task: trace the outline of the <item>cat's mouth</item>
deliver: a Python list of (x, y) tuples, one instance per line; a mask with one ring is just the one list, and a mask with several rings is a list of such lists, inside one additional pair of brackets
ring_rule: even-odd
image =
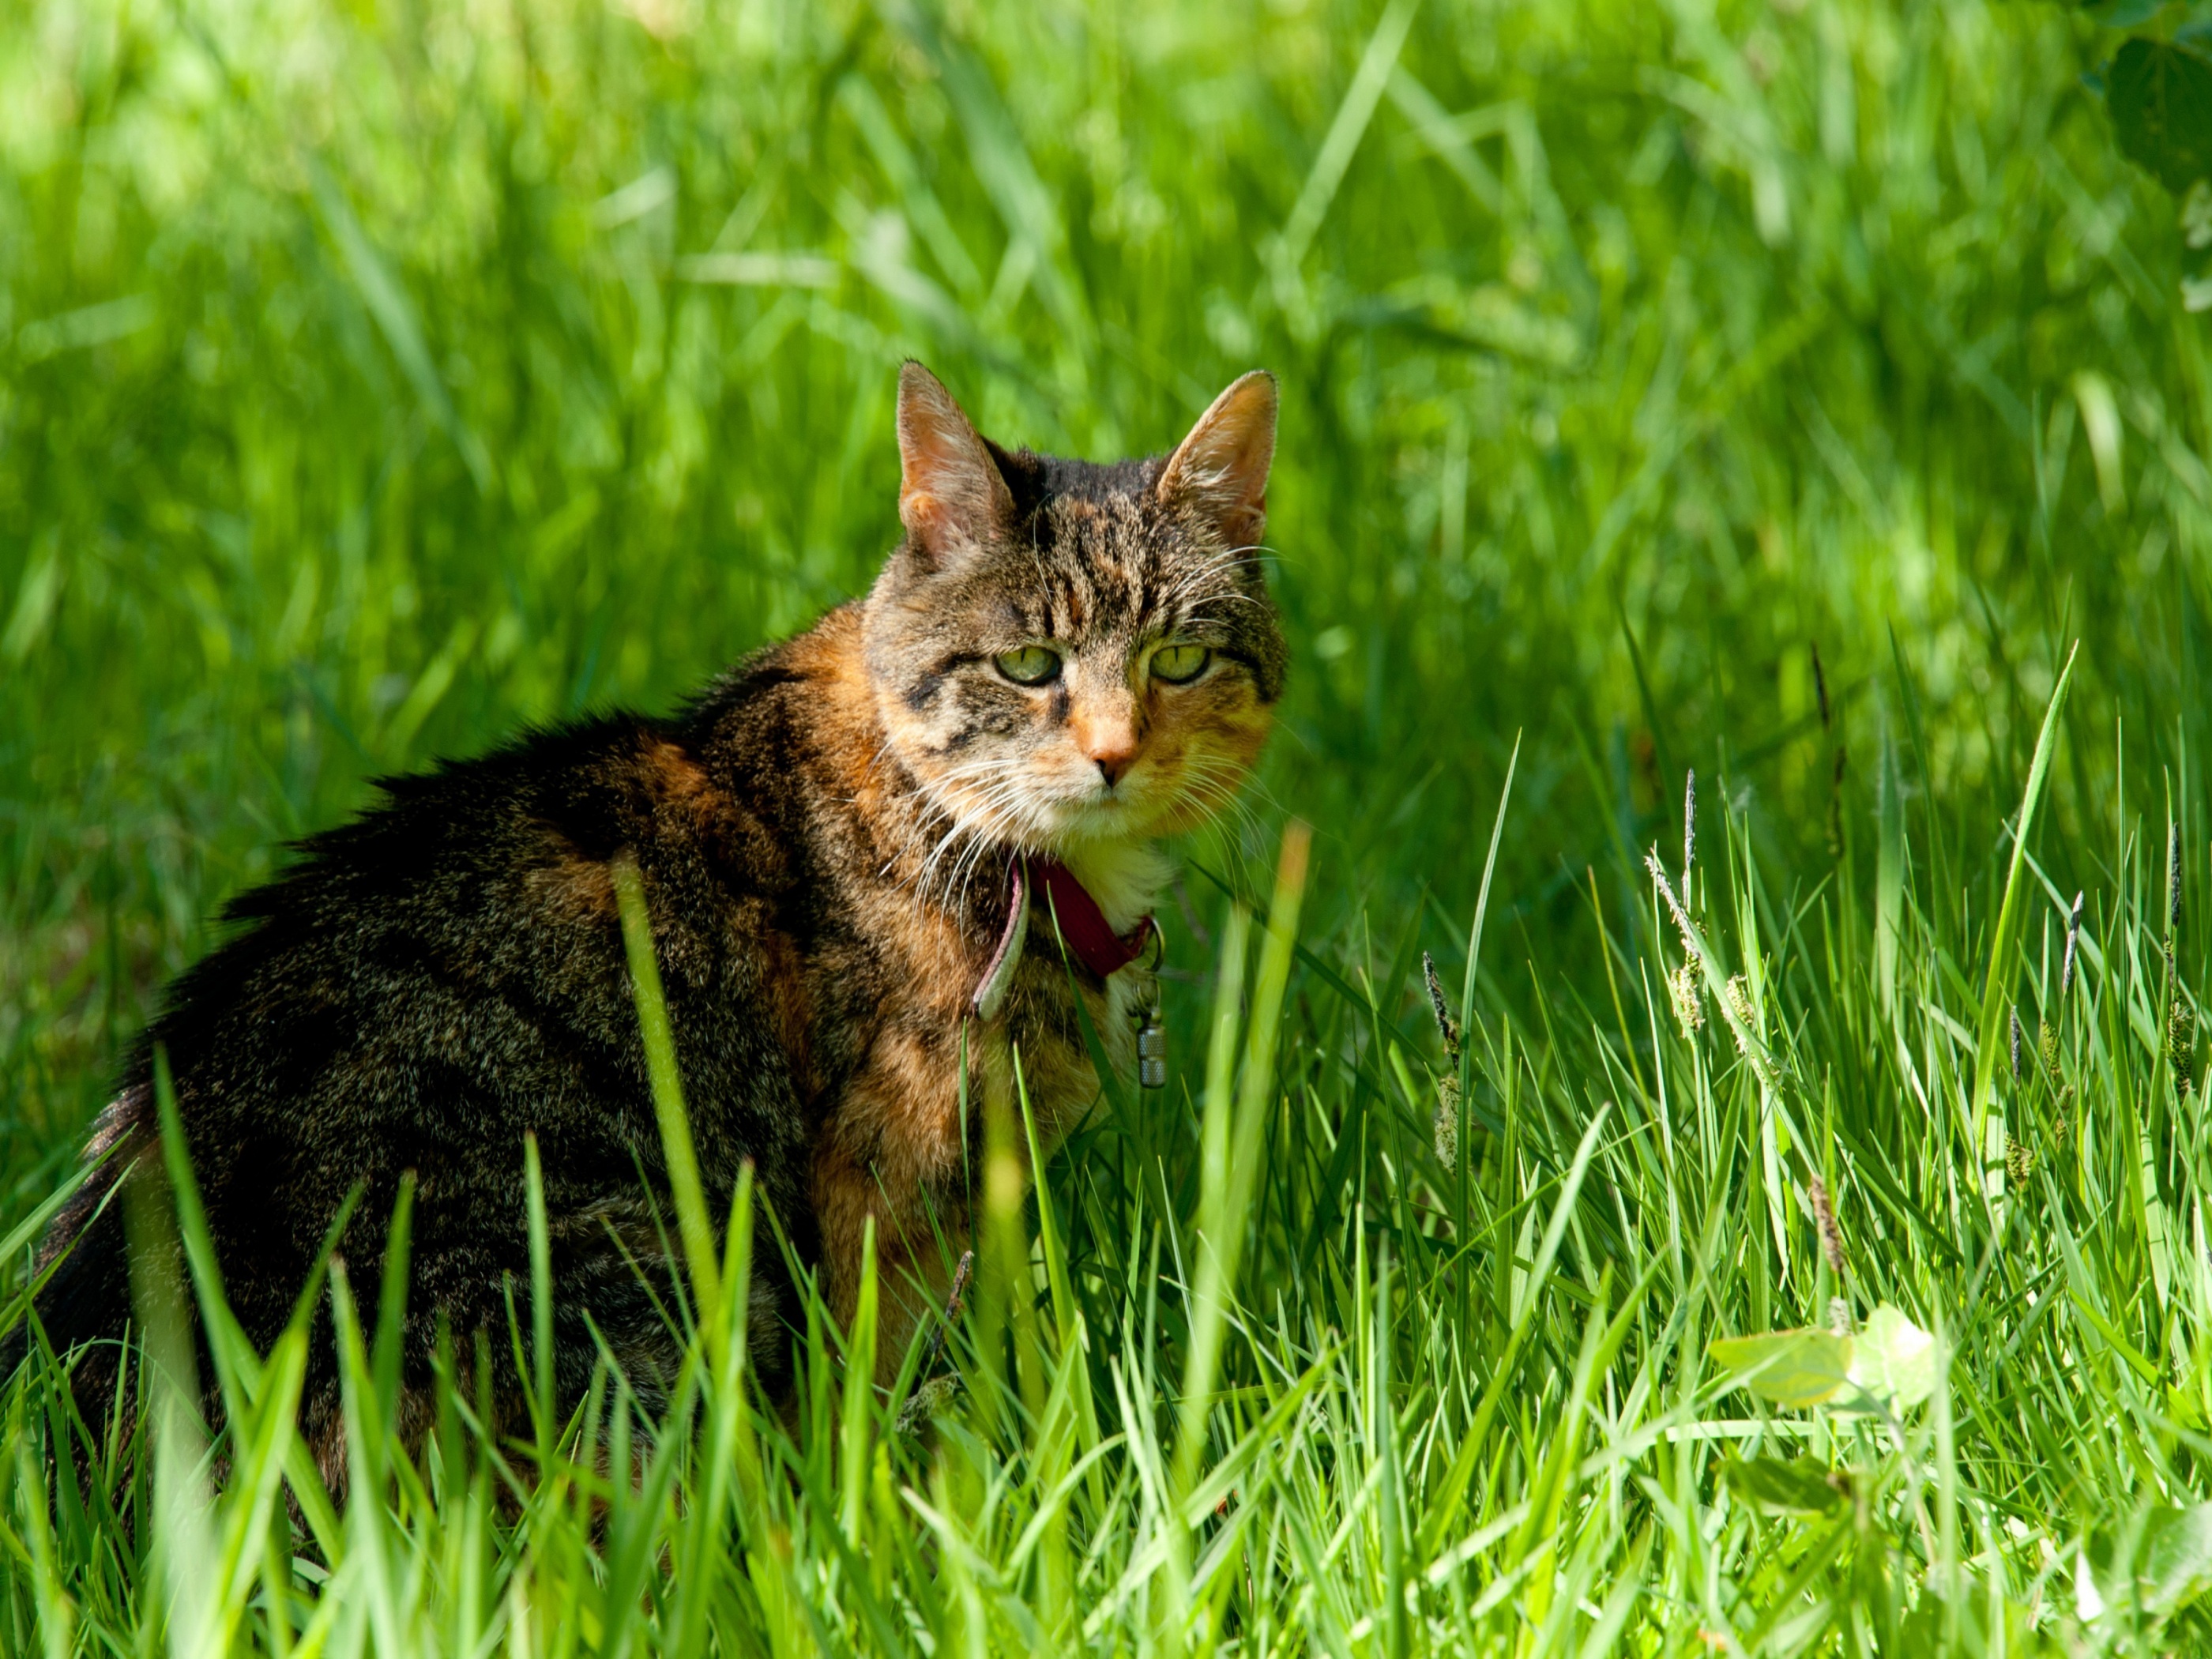
[(1173, 769), (1139, 765), (1111, 784), (1101, 779), (1072, 792), (1055, 804), (1054, 840), (1060, 842), (1101, 842), (1154, 839), (1188, 830), (1207, 814), (1202, 803)]
[(1150, 779), (1126, 775), (1115, 785), (1099, 781), (1086, 787), (1038, 789), (1023, 798), (966, 801), (963, 817), (971, 828), (996, 841), (1035, 850), (1060, 850), (1073, 843), (1145, 840), (1160, 835), (1164, 820), (1175, 817), (1177, 802)]
[(1066, 816), (1072, 820), (1070, 832), (1077, 839), (1096, 839), (1109, 836), (1139, 836), (1145, 833), (1152, 815), (1140, 808), (1127, 793), (1109, 786), (1099, 788), (1088, 798), (1073, 804)]
[(1144, 839), (1152, 833), (1151, 824), (1157, 813), (1152, 804), (1139, 798), (1124, 787), (1099, 787), (1081, 793), (1067, 793), (1037, 802), (1029, 825), (1036, 839), (1056, 851), (1073, 842)]
[(1244, 771), (1224, 757), (1218, 759), (1180, 746), (1146, 755), (1110, 781), (1090, 762), (1008, 758), (927, 771), (933, 795), (969, 836), (1024, 851), (1059, 853), (1073, 845), (1142, 842), (1192, 831), (1227, 805)]

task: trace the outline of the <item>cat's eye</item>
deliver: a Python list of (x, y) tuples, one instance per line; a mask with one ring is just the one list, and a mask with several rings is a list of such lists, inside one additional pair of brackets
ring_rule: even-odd
[(1029, 645), (996, 655), (994, 662), (1000, 672), (1010, 680), (1023, 685), (1041, 685), (1049, 683), (1059, 675), (1062, 660), (1058, 653), (1042, 646)]
[(1153, 678), (1171, 684), (1187, 683), (1196, 678), (1206, 668), (1210, 659), (1210, 652), (1205, 646), (1188, 643), (1171, 643), (1157, 651), (1151, 659), (1150, 672)]

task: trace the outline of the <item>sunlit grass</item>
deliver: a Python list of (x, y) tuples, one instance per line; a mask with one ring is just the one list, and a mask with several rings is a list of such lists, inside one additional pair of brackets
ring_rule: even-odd
[[(678, 1195), (690, 1358), (669, 1421), (647, 1422), (616, 1375), (497, 1440), (459, 1388), (419, 1461), (394, 1455), (394, 1294), (361, 1330), (338, 1264), (268, 1354), (229, 1336), (191, 1205), (140, 1237), (192, 1261), (192, 1307), (147, 1307), (151, 1365), (177, 1364), (176, 1318), (202, 1318), (228, 1421), (204, 1462), (156, 1387), (157, 1457), (126, 1456), (132, 1424), (77, 1424), (43, 1353), (4, 1396), (0, 1650), (46, 1655), (930, 1651), (1717, 1652), (2188, 1651), (2203, 1644), (2212, 1400), (2203, 1109), (2191, 1024), (2202, 977), (2212, 396), (2203, 322), (2174, 303), (2181, 251), (2172, 199), (2121, 161), (2081, 75), (2110, 48), (2080, 11), (2051, 4), (1218, 6), (246, 3), (33, 4), (0, 22), (0, 1158), (18, 1263), (161, 981), (206, 945), (217, 904), (365, 799), (365, 778), (619, 699), (659, 706), (863, 586), (896, 532), (889, 399), (901, 356), (925, 357), (999, 438), (1096, 454), (1164, 447), (1235, 373), (1264, 363), (1285, 392), (1271, 531), (1296, 671), (1251, 813), (1198, 845), (1167, 915), (1176, 1086), (1114, 1092), (1024, 1197), (1025, 1123), (992, 1123), (975, 1297), (944, 1344), (956, 1392), (910, 1361), (890, 1393), (868, 1386), (873, 1331), (806, 1320), (794, 1399), (762, 1400), (746, 1374), (745, 1259), (774, 1230), (716, 1229), (731, 1194)], [(1713, 1339), (1828, 1322), (1899, 1307), (1944, 1343), (1945, 1386), (1896, 1419), (1768, 1407), (1709, 1359)], [(354, 1503), (333, 1505), (289, 1421), (314, 1310), (339, 1329)], [(1426, 949), (1462, 1032), (1456, 1135), (1434, 1122), (1448, 1061), (1420, 976)], [(535, 1379), (550, 1297), (542, 1266), (501, 1341)], [(682, 1031), (666, 1032), (661, 1122), (680, 1127)], [(1844, 1269), (1820, 1248), (1814, 1180), (1834, 1197)], [(1705, 801), (1686, 871), (1682, 781)]]
[[(810, 1299), (794, 1398), (760, 1395), (746, 1364), (749, 1252), (773, 1245), (743, 1182), (713, 1255), (692, 1260), (686, 1358), (665, 1418), (647, 1418), (610, 1362), (582, 1401), (555, 1402), (544, 1364), (551, 1296), (532, 1146), (532, 1284), (518, 1289), (513, 1341), (538, 1381), (527, 1425), (495, 1441), (465, 1386), (444, 1386), (437, 1431), (413, 1462), (392, 1441), (404, 1255), (387, 1265), (374, 1332), (358, 1328), (343, 1267), (329, 1269), (347, 1404), (349, 1502), (334, 1507), (291, 1423), (315, 1297), (266, 1357), (237, 1339), (173, 1139), (167, 1161), (228, 1425), (211, 1487), (191, 1416), (152, 1381), (155, 1458), (129, 1457), (132, 1426), (76, 1423), (59, 1370), (39, 1357), (9, 1394), (15, 1486), (1, 1589), (18, 1639), (59, 1652), (128, 1651), (149, 1634), (178, 1652), (509, 1653), (1046, 1650), (1605, 1652), (1996, 1651), (2181, 1651), (2209, 1635), (2191, 1604), (2212, 1583), (2197, 1468), (2212, 1404), (2211, 1283), (2198, 1204), (2208, 1121), (2172, 1030), (2166, 848), (2130, 827), (2077, 935), (2075, 976), (2018, 939), (2064, 938), (2068, 902), (2025, 857), (2016, 941), (1991, 979), (2039, 1036), (1977, 1091), (1978, 973), (1995, 917), (1947, 936), (1904, 885), (1892, 990), (1873, 975), (1877, 923), (1844, 873), (1822, 893), (1785, 900), (1709, 808), (1680, 918), (1701, 972), (1670, 1004), (1680, 951), (1607, 936), (1620, 1000), (1599, 1010), (1548, 989), (1516, 1013), (1481, 975), (1467, 1027), (1462, 1167), (1436, 1161), (1440, 1048), (1405, 951), (1327, 966), (1293, 948), (1306, 849), (1290, 838), (1255, 957), (1242, 908), (1221, 908), (1210, 1058), (1192, 1096), (1130, 1097), (1086, 1127), (1025, 1200), (1023, 1121), (988, 1124), (977, 1288), (941, 1349), (954, 1389), (909, 1364), (875, 1388), (873, 1256), (849, 1332)], [(1854, 1326), (1887, 1303), (1937, 1334), (1936, 1390), (1887, 1415), (1774, 1410), (1705, 1357), (1713, 1338), (1796, 1324)], [(190, 1364), (178, 1307), (149, 1297), (147, 1380)], [(1675, 931), (1656, 883), (1638, 907), (1644, 938)], [(1832, 1194), (1839, 1266), (1824, 1249), (1810, 1194)], [(667, 1092), (664, 1131), (688, 1138), (680, 1097)], [(177, 1234), (138, 1225), (142, 1262)]]

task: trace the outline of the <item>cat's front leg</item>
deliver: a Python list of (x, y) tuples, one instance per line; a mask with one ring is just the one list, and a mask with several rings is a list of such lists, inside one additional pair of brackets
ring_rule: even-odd
[(980, 1173), (981, 1054), (968, 1055), (971, 1073), (979, 1083), (963, 1124), (960, 1034), (894, 1022), (879, 1033), (863, 1063), (846, 1085), (817, 1143), (812, 1168), (813, 1200), (819, 1234), (823, 1290), (834, 1317), (848, 1328), (859, 1301), (867, 1222), (873, 1217), (878, 1285), (877, 1373), (881, 1382), (895, 1378), (915, 1330), (943, 1305), (955, 1265), (969, 1240), (973, 1176)]

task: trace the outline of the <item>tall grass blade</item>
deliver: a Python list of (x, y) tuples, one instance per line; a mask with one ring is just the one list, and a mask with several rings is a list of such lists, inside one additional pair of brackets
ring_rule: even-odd
[(2014, 969), (2013, 951), (2021, 921), (2028, 838), (2045, 786), (2055, 749), (2058, 723), (2079, 650), (2078, 644), (2069, 653), (2054, 687), (2039, 735), (2012, 839), (2012, 851), (1996, 925), (1991, 933), (1980, 1011), (1974, 1077), (1971, 1152), (1982, 1162), (1991, 1199), (2002, 1198), (2003, 1176), (2002, 1145), (1991, 1148), (1989, 1138), (2003, 1045), (2004, 1023)]
[(611, 862), (662, 1148), (696, 1307), (714, 1309), (720, 1300), (713, 1231), (684, 1099), (674, 1040), (660, 979), (641, 874), (635, 856), (623, 853)]

